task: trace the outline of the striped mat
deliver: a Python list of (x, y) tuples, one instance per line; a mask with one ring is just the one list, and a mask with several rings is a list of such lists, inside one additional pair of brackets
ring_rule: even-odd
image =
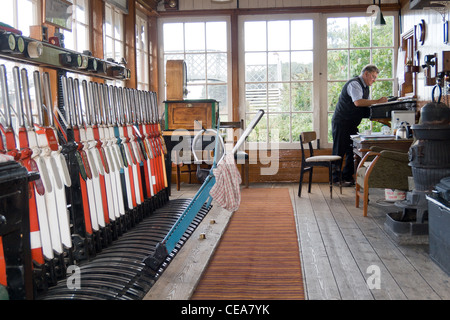
[(243, 189), (240, 208), (234, 213), (222, 238), (191, 298), (193, 300), (304, 300), (304, 291), (295, 221), (288, 188), (274, 188), (268, 189), (254, 188), (252, 189)]

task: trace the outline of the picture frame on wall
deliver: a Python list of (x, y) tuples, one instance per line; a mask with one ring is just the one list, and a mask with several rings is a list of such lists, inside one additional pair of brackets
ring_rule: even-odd
[(43, 22), (65, 30), (72, 31), (72, 20), (73, 4), (66, 0), (44, 0), (43, 3)]

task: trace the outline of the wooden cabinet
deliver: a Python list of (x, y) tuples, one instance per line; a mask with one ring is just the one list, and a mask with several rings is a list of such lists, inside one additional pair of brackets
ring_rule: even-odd
[(181, 100), (165, 101), (165, 130), (178, 130), (176, 129), (194, 130), (194, 125), (196, 120), (202, 123), (203, 128), (216, 128), (218, 115), (218, 101), (210, 99), (206, 99), (204, 100)]

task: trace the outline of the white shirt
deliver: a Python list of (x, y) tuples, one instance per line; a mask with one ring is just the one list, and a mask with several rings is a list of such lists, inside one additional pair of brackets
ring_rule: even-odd
[[(347, 87), (347, 92), (352, 99), (353, 103), (354, 102), (363, 98), (363, 89), (358, 81), (352, 81)], [(367, 86), (361, 76), (359, 76), (359, 77), (361, 81), (364, 85), (364, 87), (368, 87)]]

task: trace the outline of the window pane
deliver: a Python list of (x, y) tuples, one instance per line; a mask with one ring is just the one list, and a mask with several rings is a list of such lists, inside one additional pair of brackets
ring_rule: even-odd
[[(222, 114), (227, 112), (228, 111), (226, 107), (227, 105), (227, 85), (212, 85), (208, 86), (208, 99), (213, 99), (219, 102), (219, 106), (220, 108), (219, 112)], [(221, 121), (227, 121), (222, 117), (221, 117)]]
[(219, 53), (217, 54), (208, 54), (207, 59), (207, 72), (208, 82), (214, 82), (212, 83), (223, 82), (227, 81), (227, 53)]
[(312, 111), (313, 91), (313, 87), (311, 82), (307, 82), (303, 83), (292, 83), (292, 107), (293, 111)]
[(13, 0), (3, 0), (2, 3), (2, 10), (0, 10), (0, 21), (7, 24), (11, 26), (14, 26), (14, 17)]
[(80, 23), (88, 24), (88, 16), (86, 13), (86, 12), (88, 8), (88, 4), (87, 0), (77, 0), (76, 3), (76, 13), (77, 21), (82, 22)]
[(268, 55), (268, 81), (289, 81), (289, 71), (290, 67), (289, 58), (289, 52), (270, 52)]
[(281, 114), (269, 114), (269, 131), (270, 141), (290, 142), (290, 113), (285, 113)]
[(218, 51), (227, 52), (227, 27), (226, 22), (207, 22), (206, 25), (206, 39), (207, 51)]
[(348, 18), (328, 18), (327, 21), (327, 40), (328, 48), (344, 48), (348, 47)]
[(348, 80), (348, 51), (336, 50), (329, 50), (328, 53), (328, 80)]
[(123, 39), (123, 18), (122, 14), (118, 12), (114, 12), (114, 37), (117, 39)]
[(291, 55), (292, 62), (291, 63), (291, 80), (313, 80), (313, 51), (304, 51), (302, 52), (292, 52)]
[(292, 115), (292, 140), (296, 142), (298, 142), (300, 133), (304, 131), (312, 131), (313, 129), (313, 121), (312, 117), (313, 117), (312, 113), (295, 113), (293, 114)]
[(205, 50), (205, 23), (201, 22), (202, 23), (185, 23), (185, 43), (186, 51), (197, 52), (199, 51), (204, 52)]
[(112, 10), (109, 6), (105, 6), (105, 20), (104, 24), (105, 28), (105, 32), (106, 36), (112, 37), (113, 35), (112, 20)]
[(393, 76), (393, 60), (394, 54), (393, 49), (375, 49), (372, 51), (373, 59), (373, 63), (377, 65), (377, 66), (380, 70), (380, 75), (379, 73), (378, 78), (392, 78)]
[(256, 22), (245, 22), (244, 28), (245, 30), (245, 51), (265, 51), (267, 47), (266, 42), (266, 21), (258, 21)]
[(268, 50), (270, 51), (289, 50), (290, 39), (289, 36), (290, 35), (289, 28), (289, 21), (269, 21), (267, 26), (268, 30)]
[(188, 82), (195, 82), (193, 83), (200, 81), (205, 82), (206, 80), (206, 59), (205, 54), (186, 54), (185, 59), (187, 66), (187, 70), (188, 70), (187, 74)]
[(363, 67), (370, 63), (370, 50), (368, 49), (362, 49), (360, 50), (351, 50), (350, 53), (350, 77), (354, 77), (360, 75), (361, 71)]
[(188, 92), (187, 97), (187, 99), (205, 99), (207, 98), (206, 93), (206, 86), (204, 85), (192, 85), (188, 83), (187, 88)]
[(386, 23), (386, 25), (381, 28), (373, 28), (372, 32), (373, 34), (373, 38), (372, 43), (373, 41), (373, 46), (377, 47), (384, 46), (393, 46), (394, 44), (394, 17), (392, 16), (384, 16)]
[[(267, 140), (267, 114), (264, 114), (257, 126), (253, 129), (248, 138), (248, 141), (253, 142), (266, 142)], [(246, 114), (246, 127), (251, 121), (255, 115), (254, 113), (250, 114)], [(255, 112), (257, 111), (256, 109)]]
[(355, 18), (350, 18), (350, 47), (366, 47), (370, 46), (370, 18), (360, 17)]
[(339, 96), (345, 83), (346, 82), (329, 82), (328, 85), (328, 100), (327, 98), (328, 104), (328, 110), (330, 111), (334, 111), (339, 98)]
[(183, 23), (167, 23), (163, 25), (163, 32), (164, 50), (167, 52), (183, 52), (184, 50)]
[(255, 82), (266, 81), (267, 79), (266, 53), (247, 53), (245, 56), (245, 66), (246, 82)]
[(372, 98), (374, 99), (378, 99), (384, 96), (392, 96), (393, 94), (393, 82), (391, 81), (376, 81), (372, 86)]
[(258, 84), (246, 84), (246, 106), (248, 112), (256, 112), (260, 109), (267, 110), (267, 84), (263, 83)]
[(292, 20), (291, 23), (291, 50), (313, 50), (313, 20)]

